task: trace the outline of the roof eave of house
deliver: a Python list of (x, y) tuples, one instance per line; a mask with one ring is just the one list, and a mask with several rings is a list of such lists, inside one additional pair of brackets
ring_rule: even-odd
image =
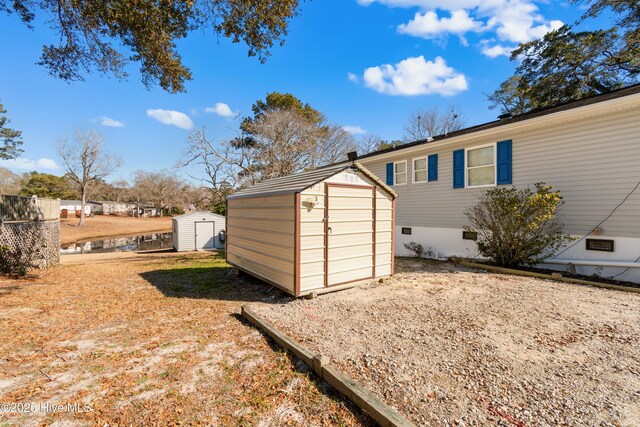
[(517, 130), (538, 125), (543, 122), (550, 124), (554, 122), (585, 116), (597, 115), (603, 112), (623, 110), (640, 106), (640, 91), (622, 97), (618, 97), (588, 104), (573, 108), (539, 112), (531, 117), (516, 117), (509, 119), (498, 120), (469, 128), (446, 135), (437, 136), (431, 141), (420, 140), (391, 148), (360, 156), (357, 161), (379, 160), (396, 156), (401, 153), (406, 154), (425, 149), (432, 149), (454, 144), (466, 140), (504, 132)]

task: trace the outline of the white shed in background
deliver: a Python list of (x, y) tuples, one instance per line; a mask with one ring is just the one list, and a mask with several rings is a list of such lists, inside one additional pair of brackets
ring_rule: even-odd
[(205, 249), (224, 249), (224, 241), (225, 217), (220, 215), (202, 211), (197, 211), (172, 218), (173, 246), (176, 251), (189, 251)]

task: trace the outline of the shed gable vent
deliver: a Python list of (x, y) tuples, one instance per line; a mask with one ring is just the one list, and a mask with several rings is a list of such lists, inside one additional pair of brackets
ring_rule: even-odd
[(596, 239), (586, 239), (586, 250), (601, 251), (610, 252), (614, 252), (614, 240)]

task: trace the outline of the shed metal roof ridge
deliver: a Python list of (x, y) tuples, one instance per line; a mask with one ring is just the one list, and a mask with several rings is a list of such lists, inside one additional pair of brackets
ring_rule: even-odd
[(353, 168), (359, 171), (384, 189), (395, 198), (398, 194), (362, 165), (357, 162), (348, 162), (325, 167), (283, 177), (275, 178), (261, 182), (251, 187), (239, 191), (227, 197), (227, 199), (232, 199), (252, 197), (258, 197), (262, 195), (269, 196), (298, 193), (321, 182), (326, 179), (339, 173), (345, 170)]

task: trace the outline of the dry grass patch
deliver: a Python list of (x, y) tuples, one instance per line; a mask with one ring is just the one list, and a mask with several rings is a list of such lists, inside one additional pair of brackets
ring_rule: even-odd
[(270, 304), (289, 300), (276, 290), (266, 294), (268, 287), (227, 277), (229, 269), (220, 255), (174, 253), (109, 259), (99, 263), (67, 265), (45, 271), (37, 277), (19, 281), (0, 280), (0, 402), (90, 403), (96, 411), (84, 413), (0, 414), (0, 425), (34, 425), (71, 422), (75, 425), (280, 425), (368, 425), (368, 419), (331, 392), (299, 363), (272, 346), (262, 335), (238, 318), (241, 304), (248, 301)]

